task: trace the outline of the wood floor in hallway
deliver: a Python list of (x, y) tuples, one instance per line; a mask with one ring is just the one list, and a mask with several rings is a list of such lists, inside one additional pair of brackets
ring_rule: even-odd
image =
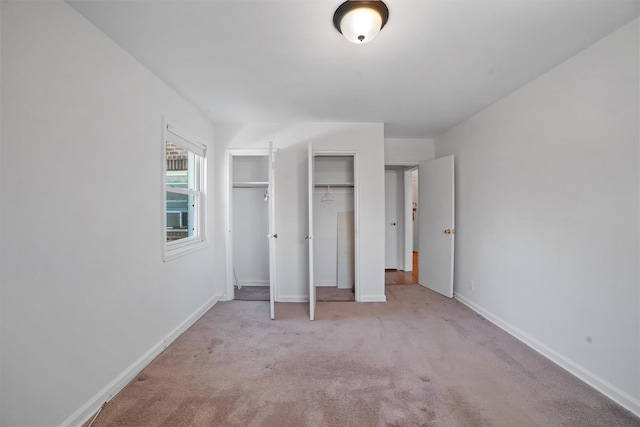
[(385, 270), (385, 285), (399, 285), (418, 284), (418, 252), (413, 251), (413, 271), (393, 270)]

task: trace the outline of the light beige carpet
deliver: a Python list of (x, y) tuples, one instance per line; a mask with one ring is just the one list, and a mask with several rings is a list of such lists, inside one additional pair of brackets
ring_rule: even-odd
[(268, 302), (220, 301), (106, 406), (93, 426), (640, 426), (639, 419), (459, 303), (440, 296), (422, 286), (387, 286), (388, 303), (318, 302), (316, 321), (308, 321), (307, 304), (285, 303), (275, 305), (277, 320), (269, 320)]

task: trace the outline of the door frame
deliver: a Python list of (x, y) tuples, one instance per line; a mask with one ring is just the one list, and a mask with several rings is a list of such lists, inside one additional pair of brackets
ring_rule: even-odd
[(320, 149), (312, 148), (314, 162), (316, 157), (336, 157), (340, 156), (347, 157), (353, 157), (353, 181), (354, 190), (353, 194), (354, 200), (354, 287), (355, 301), (360, 302), (361, 300), (360, 273), (360, 224), (359, 213), (360, 213), (358, 164), (359, 160), (358, 152), (354, 150), (340, 150)]
[[(225, 300), (233, 300), (235, 296), (234, 285), (233, 260), (233, 207), (232, 203), (233, 181), (233, 157), (246, 156), (263, 156), (268, 158), (269, 154), (269, 148), (262, 149), (226, 149), (225, 158), (225, 165), (227, 173), (225, 175), (225, 202), (226, 206), (225, 213), (225, 223), (226, 271), (226, 296)], [(270, 284), (270, 288), (274, 293), (273, 298), (275, 298), (277, 283)]]

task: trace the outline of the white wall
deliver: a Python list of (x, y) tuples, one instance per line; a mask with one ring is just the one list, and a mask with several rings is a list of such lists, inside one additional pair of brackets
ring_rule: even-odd
[(234, 155), (233, 157), (232, 174), (234, 183), (264, 183), (269, 181), (269, 164), (267, 155)]
[(384, 148), (385, 164), (414, 164), (418, 162), (429, 160), (435, 158), (435, 141), (432, 139), (416, 139), (394, 138), (384, 138)]
[[(455, 293), (464, 301), (627, 407), (640, 414), (640, 300), (638, 263), (639, 259), (639, 62), (638, 19), (629, 24), (436, 139), (436, 156), (455, 155), (457, 188)], [(468, 281), (475, 280), (475, 291), (469, 290)]]
[[(327, 188), (317, 188), (314, 193), (314, 257), (315, 261), (314, 268), (315, 283), (319, 286), (337, 286), (338, 266), (338, 214), (342, 212), (354, 212), (354, 193), (353, 189), (338, 188), (339, 189), (331, 189), (331, 194), (335, 197), (335, 201), (330, 203), (321, 202), (327, 192)], [(339, 262), (349, 262), (347, 259), (343, 258)]]
[[(384, 183), (384, 145), (382, 124), (324, 123), (302, 123), (298, 124), (220, 124), (216, 126), (216, 191), (217, 195), (216, 228), (220, 234), (224, 232), (224, 168), (225, 148), (266, 148), (271, 140), (277, 150), (276, 188), (277, 244), (277, 280), (276, 299), (280, 301), (303, 301), (308, 299), (308, 278), (307, 243), (304, 237), (307, 233), (307, 143), (312, 140), (315, 149), (352, 151), (357, 153), (358, 191), (361, 212), (367, 212), (360, 215), (360, 231), (359, 235), (360, 259), (359, 271), (362, 301), (384, 301), (384, 238), (382, 232), (384, 225), (384, 198), (379, 195)], [(216, 239), (216, 271), (225, 272), (225, 239)]]
[[(1, 200), (2, 204), (0, 261), (2, 358), (0, 369), (1, 425), (20, 426), (79, 424), (109, 396), (113, 386), (122, 385), (130, 373), (162, 349), (164, 337), (172, 337), (215, 301), (218, 292), (214, 286), (213, 246), (166, 263), (162, 262), (162, 114), (166, 114), (190, 132), (208, 142), (213, 140), (212, 124), (64, 2), (2, 2), (2, 61)], [(207, 204), (209, 214), (213, 211), (212, 197)], [(214, 240), (211, 226), (207, 238)]]
[(268, 219), (268, 204), (264, 199), (265, 188), (233, 188), (233, 217), (234, 231), (233, 235), (234, 265), (237, 278), (242, 286), (269, 286), (269, 252), (267, 235), (269, 234)]

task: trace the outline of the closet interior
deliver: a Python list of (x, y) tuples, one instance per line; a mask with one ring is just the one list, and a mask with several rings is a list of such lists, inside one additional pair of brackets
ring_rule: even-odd
[(233, 252), (234, 299), (269, 300), (269, 242), (267, 236), (269, 232), (269, 194), (268, 190), (269, 180), (269, 159), (267, 155), (240, 155), (231, 157), (232, 164), (231, 213)]
[(354, 156), (338, 155), (316, 155), (314, 161), (314, 201), (313, 205), (314, 227), (314, 279), (318, 301), (329, 300), (355, 300), (355, 243), (354, 216)]

